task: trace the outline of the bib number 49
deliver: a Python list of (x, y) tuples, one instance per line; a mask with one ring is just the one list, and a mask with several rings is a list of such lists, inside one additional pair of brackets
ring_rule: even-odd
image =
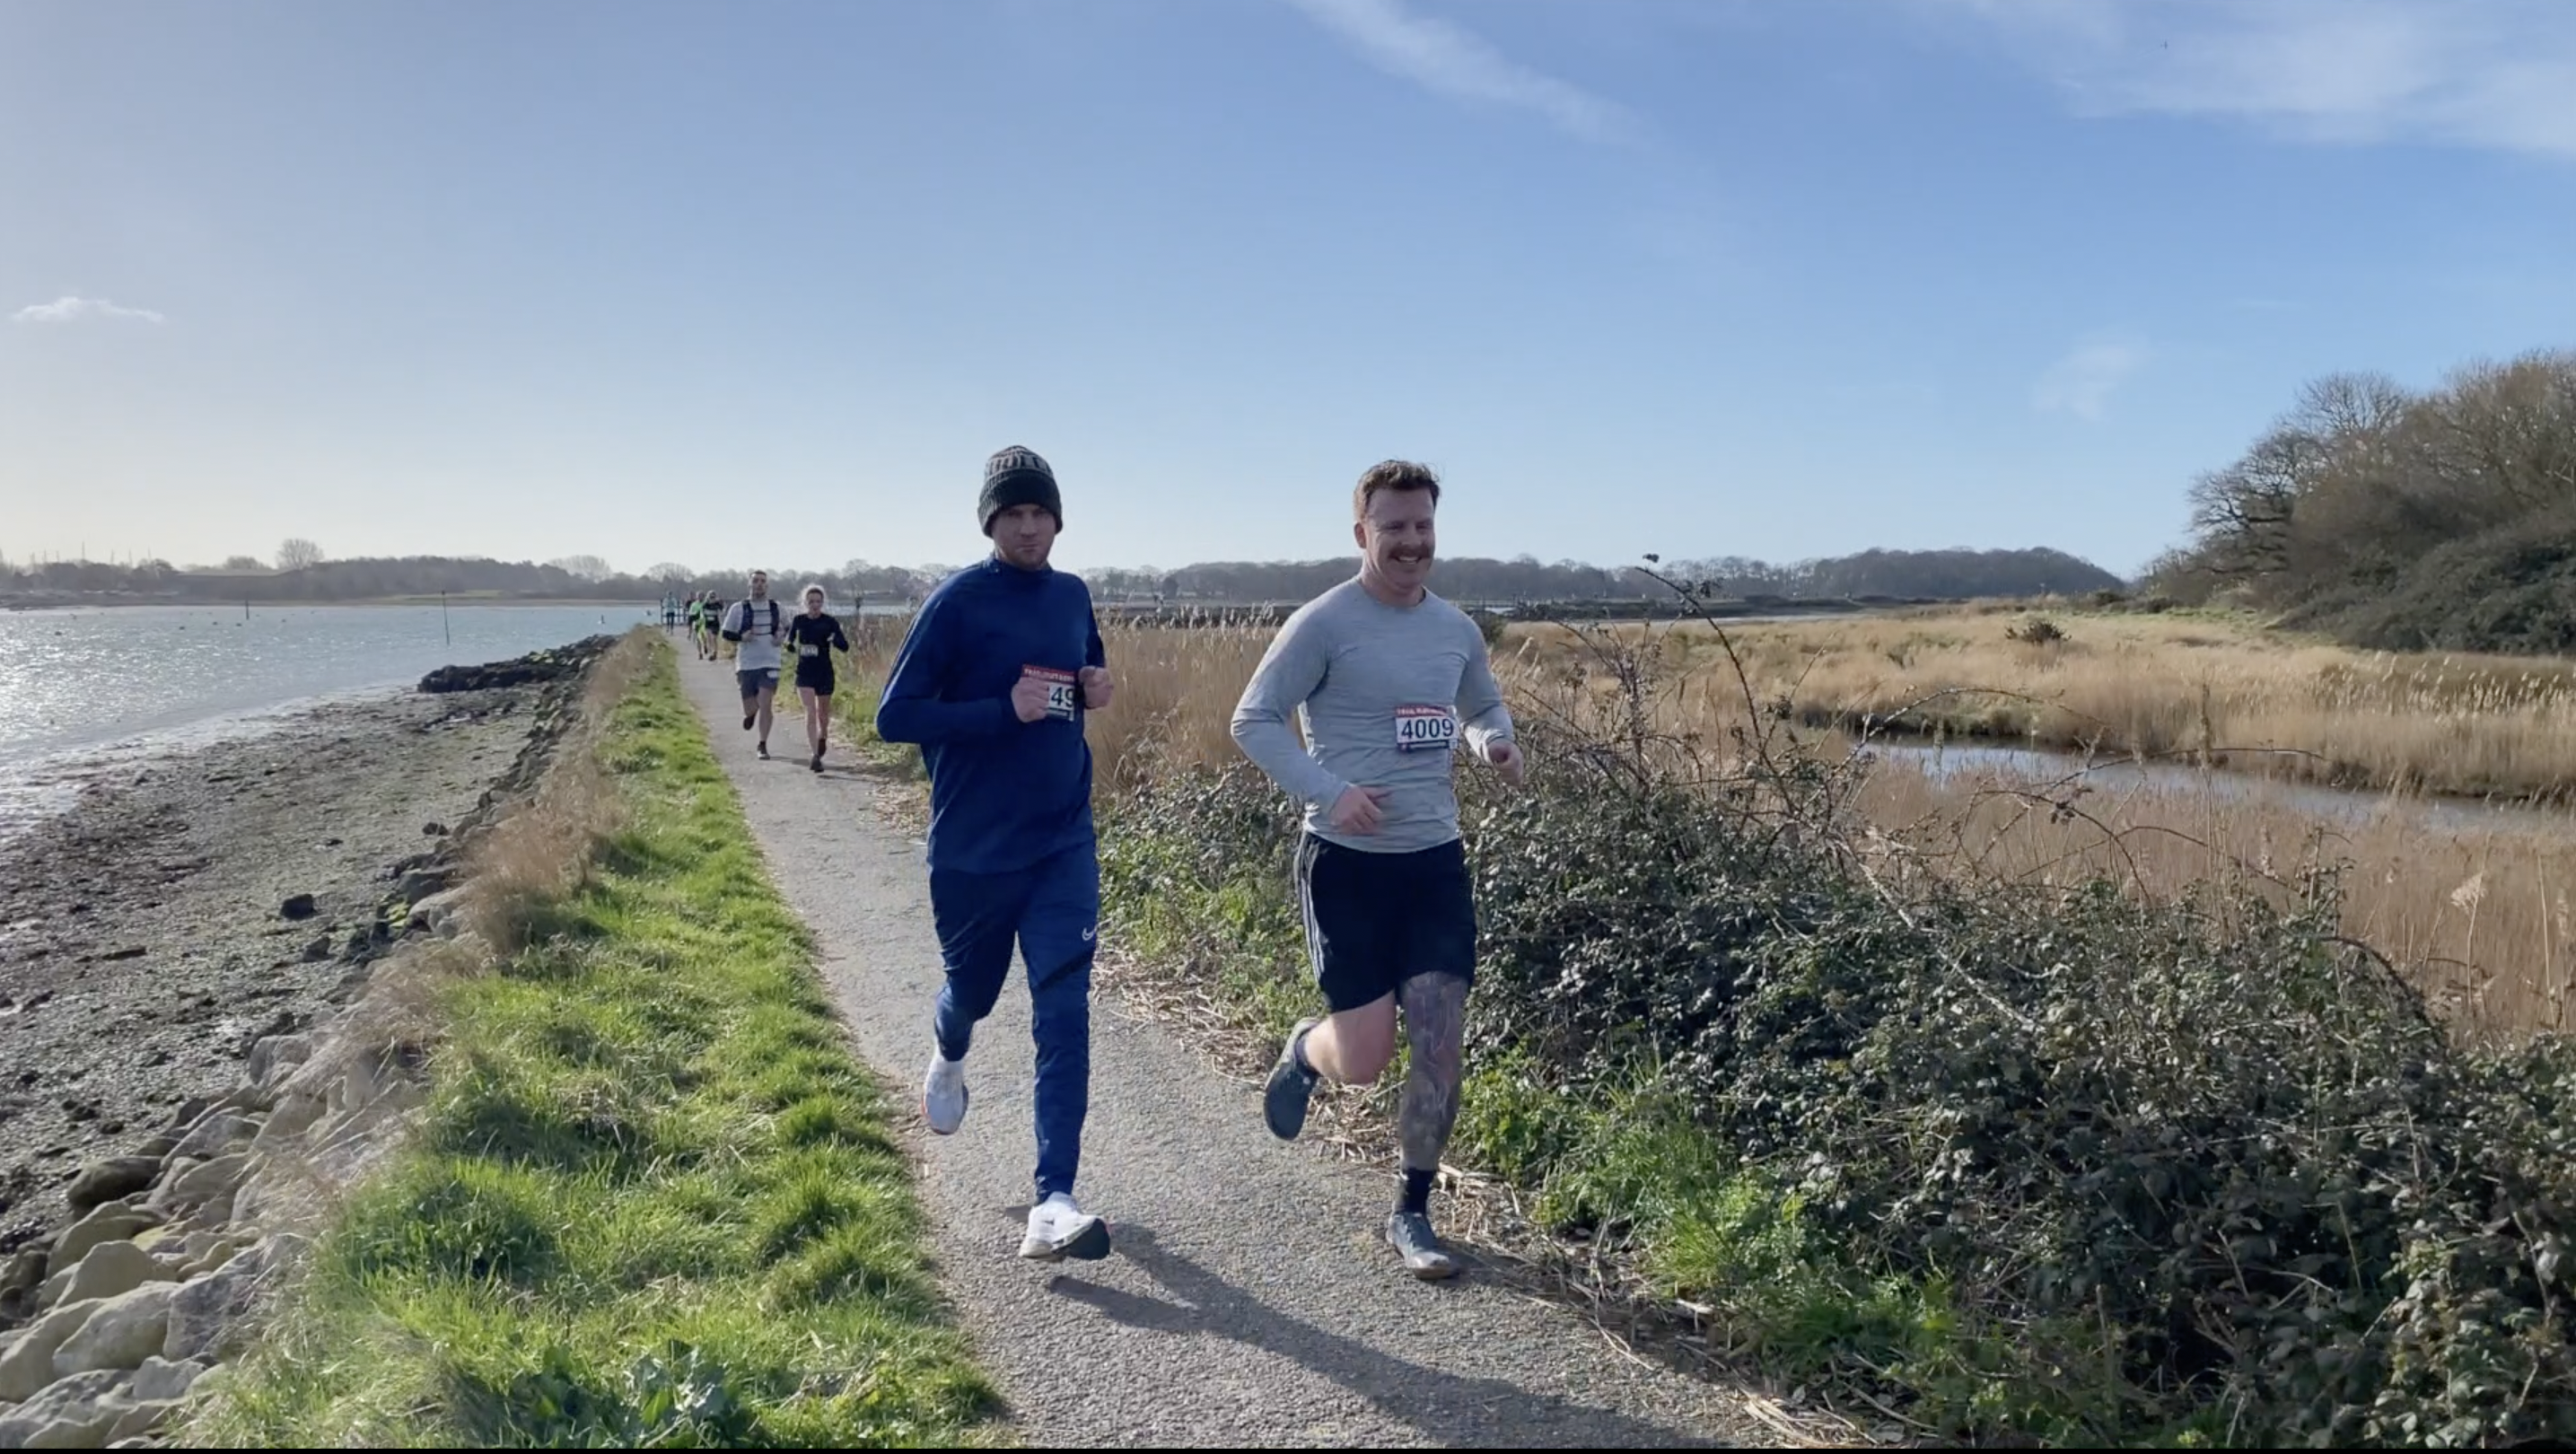
[(1069, 721), (1075, 716), (1078, 699), (1077, 675), (1069, 671), (1031, 665), (1024, 667), (1024, 677), (1043, 681), (1047, 687), (1046, 710), (1049, 717)]
[(1454, 750), (1458, 735), (1458, 723), (1450, 709), (1434, 706), (1398, 707), (1395, 717), (1396, 746), (1401, 751)]

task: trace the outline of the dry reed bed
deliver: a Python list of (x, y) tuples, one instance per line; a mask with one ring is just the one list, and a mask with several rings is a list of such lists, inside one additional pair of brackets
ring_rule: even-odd
[[(1786, 699), (1804, 724), (1857, 728), (1865, 719), (2041, 746), (2188, 758), (2215, 751), (2227, 766), (2350, 786), (2564, 802), (2576, 782), (2576, 662), (2555, 659), (2366, 653), (2265, 630), (2247, 620), (2209, 615), (2048, 614), (2066, 637), (2053, 643), (2021, 640), (2025, 616), (1965, 608), (1826, 620), (1748, 623), (1727, 628), (1761, 697)], [(1709, 675), (1722, 656), (1714, 633), (1697, 625), (1615, 628), (1632, 644), (1652, 638), (1674, 676)], [(1589, 670), (1589, 653), (1571, 627), (1524, 624), (1511, 629), (1508, 647), (1536, 670), (1561, 676)]]
[[(2102, 873), (2161, 900), (2183, 897), (2196, 884), (2228, 885), (2280, 897), (2311, 862), (2346, 862), (2345, 931), (2404, 966), (2469, 1034), (2508, 1036), (2569, 1026), (2569, 1000), (2576, 991), (2570, 889), (2576, 888), (2576, 835), (2522, 829), (2440, 831), (2429, 828), (2419, 805), (2391, 792), (2366, 817), (2328, 818), (2257, 789), (2229, 793), (2091, 788), (2082, 778), (2054, 781), (1933, 774), (1912, 761), (1881, 760), (1856, 803), (1891, 851), (1937, 865), (2022, 882), (2068, 884)], [(1272, 630), (1219, 621), (1197, 628), (1107, 627), (1119, 693), (1089, 724), (1104, 796), (1160, 770), (1233, 761), (1230, 712)], [(1746, 721), (1732, 676), (1714, 670), (1710, 643), (1669, 652), (1639, 698), (1648, 732), (1722, 748)], [(1508, 645), (1498, 664), (1517, 709), (1598, 728), (1622, 698), (1610, 663), (1570, 652)], [(2353, 654), (2296, 647), (2273, 658), (2308, 663), (2312, 679), (2334, 680), (2337, 666), (2355, 677), (2386, 681)], [(2237, 652), (2260, 660), (2258, 648), (2184, 645), (2182, 624), (2145, 621), (2128, 638), (2169, 652)], [(1924, 628), (1925, 622), (1829, 623), (1849, 636)], [(2533, 678), (2558, 682), (2563, 693), (2569, 668), (2563, 663), (2518, 663)], [(2149, 682), (2187, 679), (2171, 664), (2140, 673)]]

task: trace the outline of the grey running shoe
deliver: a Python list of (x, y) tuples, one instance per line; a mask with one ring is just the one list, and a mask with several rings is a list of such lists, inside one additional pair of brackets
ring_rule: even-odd
[(1386, 1236), (1401, 1258), (1404, 1269), (1420, 1280), (1430, 1281), (1444, 1280), (1456, 1275), (1457, 1265), (1444, 1249), (1425, 1214), (1399, 1211), (1392, 1214), (1386, 1228)]
[(1301, 1039), (1321, 1021), (1313, 1019), (1299, 1021), (1288, 1037), (1266, 1085), (1264, 1099), (1265, 1118), (1270, 1131), (1281, 1140), (1294, 1140), (1300, 1132), (1308, 1112), (1311, 1096), (1319, 1077), (1298, 1064), (1296, 1049)]
[(964, 1061), (946, 1061), (935, 1051), (925, 1079), (922, 1101), (925, 1122), (936, 1135), (950, 1135), (958, 1129), (967, 1113), (969, 1097), (964, 1074)]

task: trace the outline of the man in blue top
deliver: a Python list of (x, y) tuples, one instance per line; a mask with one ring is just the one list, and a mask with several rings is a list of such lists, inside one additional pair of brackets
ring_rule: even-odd
[(923, 1093), (924, 1119), (938, 1135), (956, 1132), (969, 1105), (962, 1067), (973, 1028), (996, 1004), (1016, 942), (1028, 971), (1036, 1048), (1036, 1197), (1020, 1255), (1041, 1260), (1103, 1258), (1110, 1247), (1107, 1224), (1079, 1210), (1073, 1195), (1088, 1096), (1090, 986), (1099, 902), (1099, 874), (1091, 804), (1092, 760), (1084, 735), (1084, 713), (1107, 707), (1114, 691), (1086, 585), (1047, 564), (1062, 523), (1060, 490), (1046, 461), (1016, 445), (989, 459), (978, 510), (993, 557), (944, 580), (917, 612), (881, 697), (875, 725), (882, 740), (919, 744), (931, 780), (930, 891), (946, 974), (934, 1017), (934, 1050)]

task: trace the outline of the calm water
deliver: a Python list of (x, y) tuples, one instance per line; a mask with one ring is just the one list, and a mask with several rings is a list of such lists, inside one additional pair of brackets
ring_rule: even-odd
[(1899, 739), (1874, 742), (1870, 749), (1886, 761), (1912, 763), (1937, 779), (1963, 778), (2018, 783), (2055, 783), (2081, 773), (2081, 782), (2109, 796), (2129, 792), (2204, 794), (2230, 801), (2258, 801), (2287, 805), (2315, 816), (2357, 822), (2396, 812), (2439, 832), (2534, 831), (2562, 835), (2576, 828), (2576, 816), (2562, 809), (2439, 798), (2392, 799), (2381, 793), (2352, 791), (2223, 769), (2202, 770), (2180, 762), (2103, 759), (2090, 765), (2070, 754), (1979, 744), (1931, 744)]
[(441, 611), (438, 606), (324, 606), (218, 607), (138, 607), (0, 613), (0, 839), (74, 800), (81, 783), (94, 773), (209, 741), (267, 730), (313, 699), (401, 689), (439, 666), (501, 660), (596, 634), (620, 632), (648, 618), (638, 606), (470, 606)]

